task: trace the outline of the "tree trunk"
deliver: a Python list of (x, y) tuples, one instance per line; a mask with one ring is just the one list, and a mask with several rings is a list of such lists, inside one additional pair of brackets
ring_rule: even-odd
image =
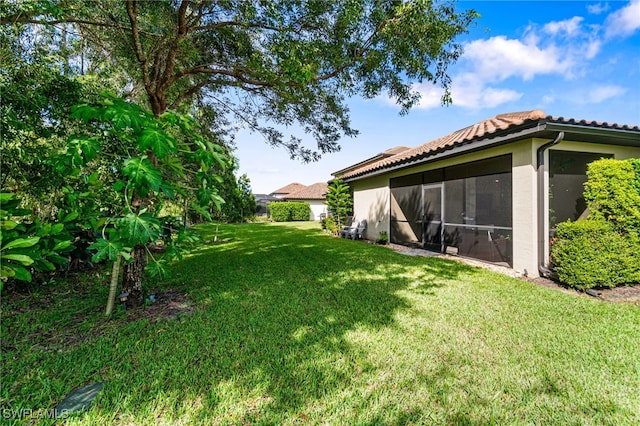
[(110, 316), (113, 310), (117, 289), (118, 280), (120, 271), (121, 255), (118, 255), (115, 261), (113, 262), (111, 279), (110, 288), (105, 315)]
[[(145, 245), (136, 245), (133, 252), (133, 261), (124, 264), (123, 273), (122, 291), (128, 294), (126, 304), (127, 308), (131, 308), (142, 307), (144, 300), (144, 296), (142, 287), (143, 281), (143, 273), (147, 263), (147, 255)], [(167, 110), (165, 96), (164, 92), (158, 93), (151, 93), (148, 91), (149, 98), (154, 116), (157, 118)], [(131, 202), (137, 209), (144, 206), (148, 206), (150, 198), (142, 199), (135, 193)], [(147, 154), (150, 160), (156, 167), (158, 160), (152, 151), (148, 149)]]
[(145, 247), (141, 245), (137, 245), (134, 249), (132, 261), (124, 265), (123, 272), (123, 276), (122, 291), (129, 294), (128, 295), (126, 303), (127, 307), (133, 308), (142, 306), (144, 301), (142, 286), (143, 276), (143, 272), (146, 265), (146, 251)]

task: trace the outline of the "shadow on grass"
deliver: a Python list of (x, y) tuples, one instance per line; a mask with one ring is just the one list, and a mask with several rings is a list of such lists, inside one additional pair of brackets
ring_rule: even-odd
[[(221, 228), (218, 238), (227, 242), (205, 246), (173, 267), (173, 277), (162, 285), (187, 291), (198, 309), (193, 315), (178, 321), (152, 323), (141, 321), (123, 325), (117, 332), (107, 333), (89, 347), (75, 348), (63, 357), (70, 361), (93, 357), (92, 364), (101, 365), (98, 376), (107, 383), (90, 415), (136, 423), (158, 418), (177, 420), (184, 416), (190, 421), (210, 421), (234, 423), (277, 423), (307, 418), (328, 411), (336, 413), (349, 409), (350, 395), (342, 393), (375, 367), (368, 363), (364, 347), (353, 345), (347, 335), (395, 327), (395, 314), (411, 307), (401, 293), (409, 290), (428, 296), (449, 281), (475, 270), (463, 264), (432, 258), (409, 258), (384, 248), (353, 241), (329, 238), (317, 230), (301, 230), (281, 225), (252, 224)], [(215, 228), (203, 228), (204, 239), (211, 239)], [(411, 413), (400, 413), (398, 419), (413, 418)]]
[[(357, 242), (329, 238), (316, 230), (301, 230), (280, 225), (255, 224), (233, 228), (233, 235), (221, 234), (219, 238), (230, 238), (226, 243), (212, 245), (175, 265), (170, 286), (188, 289), (192, 299), (202, 308), (196, 316), (162, 333), (178, 345), (164, 346), (155, 336), (147, 351), (129, 347), (131, 363), (122, 362), (130, 371), (124, 375), (146, 377), (134, 387), (128, 407), (133, 413), (143, 404), (153, 404), (150, 393), (174, 393), (203, 405), (199, 410), (204, 418), (211, 412), (241, 416), (244, 421), (268, 420), (277, 422), (283, 416), (294, 416), (317, 401), (321, 406), (326, 395), (336, 395), (371, 366), (362, 363), (367, 357), (345, 339), (345, 333), (394, 326), (394, 314), (409, 307), (407, 300), (397, 294), (402, 290), (412, 290), (425, 294), (471, 270), (468, 266), (436, 259), (414, 259), (401, 256), (386, 249)], [(415, 271), (408, 273), (407, 265), (415, 267)], [(211, 237), (205, 230), (205, 239)]]

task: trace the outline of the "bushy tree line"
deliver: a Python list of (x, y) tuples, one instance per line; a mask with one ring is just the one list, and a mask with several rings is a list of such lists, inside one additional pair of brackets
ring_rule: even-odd
[(577, 288), (584, 289), (595, 287), (614, 287), (619, 285), (640, 283), (640, 262), (638, 256), (640, 252), (640, 159), (617, 160), (611, 159), (602, 159), (591, 163), (588, 167), (584, 196), (589, 210), (589, 215), (586, 220), (574, 222), (568, 221), (557, 225), (556, 240), (552, 246), (551, 255), (553, 264), (561, 282)]

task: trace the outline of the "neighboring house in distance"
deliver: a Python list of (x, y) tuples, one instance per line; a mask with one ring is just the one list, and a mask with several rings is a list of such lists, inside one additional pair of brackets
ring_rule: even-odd
[(602, 157), (621, 159), (640, 156), (640, 128), (636, 126), (552, 117), (538, 110), (499, 115), (411, 149), (399, 149), (394, 155), (388, 151), (333, 173), (334, 177), (341, 177), (353, 189), (354, 215), (369, 222), (364, 237), (375, 240), (381, 231), (387, 232), (392, 243), (415, 246), (505, 265), (534, 277), (547, 271), (550, 239), (557, 223), (570, 219), (576, 220), (586, 208), (582, 196), (587, 164)]
[(279, 199), (284, 197), (290, 194), (300, 190), (306, 188), (306, 186), (299, 183), (295, 182), (287, 185), (269, 194), (271, 196)]
[(325, 182), (319, 182), (302, 188), (283, 196), (282, 199), (289, 201), (300, 201), (309, 203), (311, 208), (311, 215), (310, 220), (320, 220), (321, 214), (327, 214), (326, 196), (328, 189), (328, 184)]
[(268, 205), (270, 202), (287, 201), (300, 201), (309, 203), (311, 208), (310, 220), (320, 220), (320, 214), (327, 214), (328, 209), (326, 202), (326, 194), (328, 190), (328, 184), (324, 182), (315, 183), (309, 186), (294, 182), (276, 190), (269, 194), (256, 194), (256, 201), (258, 205), (258, 214), (269, 214)]

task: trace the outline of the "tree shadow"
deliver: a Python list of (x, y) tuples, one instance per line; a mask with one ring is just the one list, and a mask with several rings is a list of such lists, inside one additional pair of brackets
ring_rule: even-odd
[(409, 258), (382, 247), (341, 239), (332, 239), (316, 230), (301, 230), (283, 225), (254, 224), (223, 231), (221, 236), (231, 239), (224, 243), (209, 245), (174, 265), (172, 277), (160, 285), (187, 291), (197, 309), (191, 316), (179, 320), (154, 323), (144, 320), (122, 324), (118, 330), (107, 331), (93, 344), (102, 347), (97, 355), (88, 347), (75, 348), (65, 355), (66, 360), (81, 360), (90, 354), (98, 357), (91, 362), (103, 366), (94, 375), (107, 383), (89, 415), (113, 419), (116, 412), (119, 421), (134, 422), (138, 419), (152, 419), (159, 415), (174, 421), (187, 414), (190, 420), (218, 418), (223, 423), (280, 423), (283, 418), (294, 418), (316, 404), (322, 406), (327, 395), (336, 395), (373, 366), (366, 364), (366, 350), (351, 343), (347, 334), (394, 327), (396, 314), (412, 306), (401, 293), (408, 290), (428, 296), (451, 280), (475, 270), (467, 265), (433, 258)]

